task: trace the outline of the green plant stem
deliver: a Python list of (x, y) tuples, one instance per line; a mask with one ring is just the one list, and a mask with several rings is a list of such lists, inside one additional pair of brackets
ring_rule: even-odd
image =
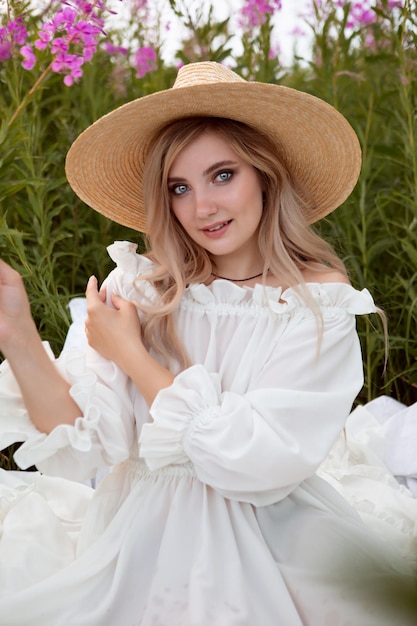
[(52, 61), (48, 66), (40, 75), (37, 79), (34, 84), (22, 100), (7, 123), (7, 128), (9, 128), (14, 122), (24, 108), (26, 107), (37, 90), (42, 83), (50, 73), (52, 70)]

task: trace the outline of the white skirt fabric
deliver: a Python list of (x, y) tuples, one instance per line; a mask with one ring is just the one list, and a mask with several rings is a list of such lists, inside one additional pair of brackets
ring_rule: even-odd
[(37, 474), (1, 475), (2, 533), (0, 544), (0, 624), (7, 626), (241, 626), (284, 624), (290, 626), (413, 626), (416, 615), (412, 603), (416, 591), (410, 569), (387, 544), (372, 535), (349, 506), (326, 481), (313, 476), (287, 497), (274, 505), (259, 507), (224, 498), (198, 480), (191, 465), (171, 466), (150, 472), (142, 460), (130, 460), (114, 468), (101, 482), (95, 493), (84, 485)]

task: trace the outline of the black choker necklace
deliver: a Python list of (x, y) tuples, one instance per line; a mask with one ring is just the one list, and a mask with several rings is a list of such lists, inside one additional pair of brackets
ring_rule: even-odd
[(262, 276), (263, 272), (260, 273), (256, 275), (243, 279), (233, 279), (224, 277), (211, 272), (211, 275), (217, 278), (230, 281), (233, 282), (243, 282), (251, 280), (259, 277)]

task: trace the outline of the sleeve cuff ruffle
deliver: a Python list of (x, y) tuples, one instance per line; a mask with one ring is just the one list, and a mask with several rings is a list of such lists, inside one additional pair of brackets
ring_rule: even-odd
[[(0, 450), (16, 442), (24, 442), (15, 453), (14, 458), (19, 467), (26, 469), (34, 464), (42, 472), (78, 480), (84, 480), (94, 475), (100, 467), (119, 463), (127, 458), (129, 449), (127, 437), (121, 424), (120, 415), (121, 407), (113, 391), (99, 381), (95, 373), (87, 369), (83, 353), (76, 351), (66, 351), (56, 362), (56, 367), (71, 385), (70, 393), (80, 409), (80, 416), (73, 425), (61, 424), (56, 427), (48, 434), (43, 433), (36, 428), (30, 420), (22, 399), (19, 387), (6, 360), (0, 367)], [(44, 345), (52, 361), (54, 356), (48, 344)], [(108, 367), (116, 369), (112, 363), (108, 361)]]
[(140, 456), (145, 459), (149, 469), (154, 470), (170, 464), (182, 464), (190, 461), (185, 449), (187, 438), (193, 424), (210, 420), (217, 409), (221, 392), (219, 377), (208, 373), (202, 365), (195, 365), (180, 373), (175, 379), (172, 385), (160, 391), (151, 407), (150, 412), (155, 422), (143, 425), (140, 437)]

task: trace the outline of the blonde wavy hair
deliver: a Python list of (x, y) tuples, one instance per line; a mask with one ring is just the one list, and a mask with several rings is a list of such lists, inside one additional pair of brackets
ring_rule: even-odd
[(286, 167), (277, 147), (265, 136), (257, 130), (237, 121), (221, 118), (196, 117), (181, 119), (166, 126), (156, 136), (147, 157), (144, 175), (144, 201), (147, 212), (147, 239), (149, 256), (155, 264), (152, 274), (136, 278), (135, 286), (141, 292), (141, 280), (151, 281), (158, 296), (151, 301), (136, 303), (143, 314), (143, 338), (146, 346), (162, 357), (167, 366), (175, 360), (181, 369), (189, 366), (189, 358), (176, 332), (175, 325), (175, 313), (187, 284), (209, 282), (215, 265), (206, 251), (189, 238), (171, 210), (168, 186), (168, 175), (173, 161), (181, 151), (203, 133), (213, 132), (224, 138), (237, 155), (257, 170), (264, 192), (264, 207), (259, 230), (259, 249), (264, 263), (263, 276), (264, 283), (268, 272), (281, 278), (286, 285), (291, 285), (299, 289), (306, 303), (320, 320), (320, 313), (305, 285), (301, 271), (315, 263), (323, 264), (333, 270), (338, 270), (346, 274), (345, 267), (328, 243), (315, 233), (305, 219), (304, 212), (307, 202), (312, 206), (305, 189), (301, 189)]

